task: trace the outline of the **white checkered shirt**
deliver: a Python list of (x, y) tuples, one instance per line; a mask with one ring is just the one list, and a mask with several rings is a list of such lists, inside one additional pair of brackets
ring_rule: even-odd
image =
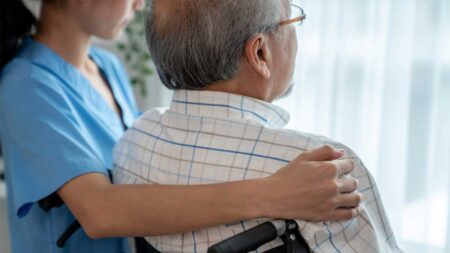
[[(338, 252), (342, 253), (361, 252), (401, 252), (398, 248), (391, 228), (386, 216), (373, 178), (353, 151), (341, 144), (323, 137), (291, 130), (283, 129), (289, 118), (288, 113), (277, 106), (247, 97), (228, 93), (203, 91), (189, 91), (181, 90), (175, 92), (169, 109), (156, 109), (146, 112), (126, 133), (114, 150), (115, 166), (113, 172), (115, 184), (176, 184), (181, 185), (206, 184), (265, 177), (272, 174), (304, 151), (320, 147), (326, 144), (345, 150), (344, 157), (354, 160), (355, 168), (351, 175), (360, 181), (358, 190), (364, 195), (361, 214), (354, 219), (337, 222), (313, 222), (298, 220), (301, 234), (314, 252)], [(224, 225), (175, 235), (147, 237), (147, 241), (161, 252), (206, 252), (209, 246), (267, 220), (259, 219)], [(281, 244), (281, 239), (260, 248), (260, 252)]]

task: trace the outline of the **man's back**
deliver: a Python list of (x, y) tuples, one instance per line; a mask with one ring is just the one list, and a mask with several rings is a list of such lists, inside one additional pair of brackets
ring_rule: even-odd
[[(377, 189), (369, 173), (355, 154), (346, 147), (323, 137), (282, 129), (288, 121), (289, 115), (283, 109), (256, 99), (222, 92), (195, 91), (177, 90), (174, 95), (170, 109), (166, 110), (152, 110), (143, 115), (126, 134), (115, 148), (115, 158), (114, 179), (116, 183), (131, 184), (206, 184), (265, 177), (271, 175), (302, 152), (328, 144), (345, 150), (345, 157), (352, 159), (355, 164), (355, 169), (352, 176), (360, 180), (359, 190), (364, 196), (363, 210), (357, 218), (341, 222), (312, 222), (298, 221), (302, 235), (314, 252), (398, 252), (392, 231), (385, 215)], [(265, 220), (252, 220), (175, 235), (146, 238), (154, 247), (163, 252), (205, 252), (208, 246), (258, 224)], [(278, 245), (280, 240), (270, 245), (265, 245), (266, 249)]]

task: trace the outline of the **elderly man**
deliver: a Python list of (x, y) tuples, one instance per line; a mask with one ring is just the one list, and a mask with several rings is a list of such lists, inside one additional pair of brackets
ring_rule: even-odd
[[(152, 110), (145, 113), (129, 131), (115, 148), (115, 161), (114, 180), (119, 183), (178, 184), (182, 185), (207, 184), (269, 176), (304, 151), (327, 145), (345, 150), (345, 157), (353, 160), (356, 167), (350, 176), (358, 179), (360, 183), (358, 189), (364, 199), (359, 215), (352, 219), (341, 222), (317, 222), (298, 220), (301, 233), (313, 252), (399, 252), (394, 236), (384, 211), (373, 179), (356, 154), (345, 146), (326, 138), (307, 133), (283, 129), (289, 118), (288, 112), (269, 103), (286, 93), (290, 86), (297, 48), (295, 25), (301, 23), (305, 17), (299, 7), (290, 5), (288, 0), (162, 0), (149, 2), (147, 22), (147, 36), (149, 47), (161, 80), (167, 87), (175, 90), (170, 108)], [(258, 224), (264, 220), (250, 220), (179, 234), (146, 238), (154, 247), (163, 252), (205, 252), (208, 246)], [(261, 250), (276, 247), (280, 241), (263, 246)], [(348, 198), (348, 207), (354, 206), (358, 199)]]

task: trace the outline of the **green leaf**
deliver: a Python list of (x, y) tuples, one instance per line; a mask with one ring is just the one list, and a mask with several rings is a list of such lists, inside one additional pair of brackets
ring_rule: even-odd
[(151, 59), (150, 55), (148, 54), (150, 53), (145, 53), (143, 54), (142, 54), (141, 58), (143, 61), (147, 61)]
[(125, 55), (125, 58), (127, 62), (131, 61), (132, 57), (130, 53), (127, 52)]
[(121, 51), (125, 50), (126, 45), (124, 43), (120, 42), (117, 44), (117, 49)]
[(144, 65), (144, 67), (142, 69), (142, 73), (145, 75), (152, 75), (154, 72), (154, 70)]
[(142, 96), (145, 97), (146, 97), (147, 93), (147, 89), (145, 85), (145, 83), (141, 83), (140, 86), (140, 91)]
[(133, 42), (131, 45), (132, 50), (137, 53), (140, 53), (142, 51), (141, 48), (137, 42)]

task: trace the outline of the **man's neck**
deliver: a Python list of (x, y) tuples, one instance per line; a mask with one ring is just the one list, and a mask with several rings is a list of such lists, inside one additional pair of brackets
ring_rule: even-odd
[(217, 91), (235, 94), (253, 98), (267, 102), (271, 102), (270, 98), (267, 91), (267, 85), (262, 84), (261, 81), (254, 80), (250, 79), (241, 79), (239, 77), (231, 80), (221, 81), (206, 86), (203, 90), (213, 91)]

